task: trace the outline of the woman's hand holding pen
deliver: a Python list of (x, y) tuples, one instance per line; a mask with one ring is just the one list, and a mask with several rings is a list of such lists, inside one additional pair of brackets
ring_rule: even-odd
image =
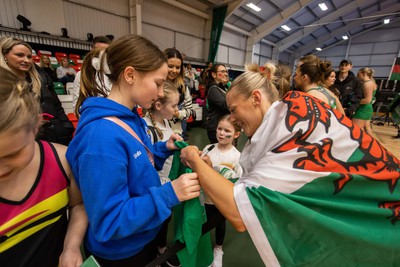
[(215, 147), (211, 145), (207, 151), (203, 153), (195, 146), (189, 146), (181, 150), (181, 162), (187, 166), (193, 169), (191, 163), (192, 162), (198, 158), (202, 159), (206, 164), (212, 167), (212, 163), (211, 160), (207, 154), (210, 151)]
[(199, 158), (201, 153), (198, 148), (197, 146), (187, 146), (187, 147), (182, 149), (181, 152), (181, 162), (187, 166), (193, 169), (191, 165), (191, 162), (197, 158)]

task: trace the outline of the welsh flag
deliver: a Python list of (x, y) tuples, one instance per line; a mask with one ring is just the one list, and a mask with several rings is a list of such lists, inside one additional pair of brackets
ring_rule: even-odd
[(265, 116), (262, 125), (244, 147), (241, 158), (241, 164), (244, 168), (244, 174), (235, 184), (234, 193), (238, 208), (253, 241), (266, 266), (400, 266), (400, 187), (398, 182), (400, 178), (400, 161), (385, 149), (374, 139), (352, 124), (351, 120), (322, 102), (302, 92), (289, 92), (282, 101), (273, 103)]
[(398, 58), (400, 57), (396, 58), (391, 70), (389, 77), (389, 80), (400, 80), (400, 58)]

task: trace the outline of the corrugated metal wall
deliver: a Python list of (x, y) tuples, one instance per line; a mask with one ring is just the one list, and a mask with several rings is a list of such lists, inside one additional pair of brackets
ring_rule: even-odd
[(63, 0), (63, 6), (65, 23), (70, 35), (76, 38), (85, 40), (87, 37), (87, 33), (92, 33), (94, 36), (112, 34), (117, 38), (126, 34), (129, 33), (129, 0), (85, 0), (75, 1)]
[[(374, 77), (388, 78), (392, 65), (394, 59), (399, 56), (400, 46), (400, 35), (393, 30), (387, 29), (377, 29), (351, 39), (350, 46), (347, 41), (339, 45), (316, 54), (320, 57), (331, 61), (334, 67), (337, 68), (341, 60), (346, 57), (346, 52), (348, 51), (347, 57), (351, 59), (353, 64), (353, 72), (356, 73), (361, 67), (369, 67), (375, 70)], [(379, 39), (374, 37), (379, 36)]]
[(205, 33), (204, 35), (205, 19), (184, 11), (158, 0), (148, 0), (143, 2), (142, 12), (143, 36), (147, 38), (159, 46), (161, 50), (171, 47), (175, 47), (187, 56), (191, 58), (202, 59), (204, 55)]
[(22, 25), (16, 18), (17, 14), (25, 15), (25, 11), (23, 3), (25, 1), (21, 0), (1, 0), (0, 3), (0, 24), (3, 26), (18, 29), (23, 26)]
[[(32, 19), (32, 29), (36, 31), (48, 31), (55, 35), (61, 35), (59, 28), (63, 26), (68, 29), (69, 36), (83, 41), (87, 39), (87, 33), (91, 33), (95, 36), (100, 35), (112, 34), (117, 38), (137, 29), (130, 29), (129, 6), (129, 0), (0, 0), (0, 25), (17, 29), (21, 28), (21, 23), (15, 18), (19, 14), (26, 16), (40, 14), (49, 18), (48, 20), (34, 16), (28, 19)], [(159, 0), (144, 0), (142, 4), (142, 35), (155, 43), (162, 50), (169, 47), (175, 47), (187, 56), (191, 62), (205, 62), (208, 57), (208, 41), (210, 37), (211, 22)], [(359, 67), (370, 66), (375, 69), (377, 77), (384, 77), (388, 75), (394, 58), (398, 55), (400, 48), (400, 36), (392, 31), (377, 29), (366, 34), (353, 38), (349, 47), (346, 43), (321, 52), (316, 55), (331, 60), (335, 67), (346, 54), (353, 60), (355, 72)], [(227, 29), (222, 34), (216, 60), (239, 69), (245, 64), (246, 44), (246, 36)], [(254, 45), (254, 54), (253, 59), (256, 63), (263, 64), (274, 56), (271, 46), (262, 42)], [(279, 53), (279, 60), (293, 65), (295, 55), (287, 53)], [(53, 9), (57, 8), (61, 10), (47, 10), (46, 6)], [(374, 36), (380, 36), (379, 40), (374, 39)]]

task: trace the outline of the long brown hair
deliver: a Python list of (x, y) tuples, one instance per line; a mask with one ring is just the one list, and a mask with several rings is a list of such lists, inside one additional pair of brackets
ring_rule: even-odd
[(172, 81), (175, 85), (178, 90), (180, 89), (181, 90), (180, 94), (185, 95), (186, 85), (185, 87), (184, 80), (184, 69), (183, 58), (180, 52), (175, 48), (168, 48), (163, 51), (163, 52), (167, 60), (171, 58), (177, 58), (181, 60), (180, 72), (178, 76), (176, 77), (175, 81)]
[[(93, 50), (86, 55), (82, 65), (81, 78), (80, 93), (75, 110), (76, 116), (79, 116), (79, 109), (85, 99), (92, 96), (107, 96), (102, 88), (106, 87), (103, 73), (107, 76), (110, 82), (118, 85), (121, 74), (129, 66), (134, 67), (136, 71), (143, 73), (151, 72), (158, 69), (166, 62), (166, 58), (159, 48), (150, 41), (138, 35), (129, 34), (122, 37), (115, 41), (106, 49), (99, 48)], [(93, 58), (98, 58), (100, 64), (100, 69), (96, 70), (92, 64)]]

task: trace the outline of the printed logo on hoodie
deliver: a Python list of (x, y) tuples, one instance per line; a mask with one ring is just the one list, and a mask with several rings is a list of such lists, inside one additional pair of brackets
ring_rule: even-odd
[(137, 158), (142, 154), (141, 151), (137, 151), (137, 152), (133, 154), (135, 155), (133, 155), (135, 159)]

